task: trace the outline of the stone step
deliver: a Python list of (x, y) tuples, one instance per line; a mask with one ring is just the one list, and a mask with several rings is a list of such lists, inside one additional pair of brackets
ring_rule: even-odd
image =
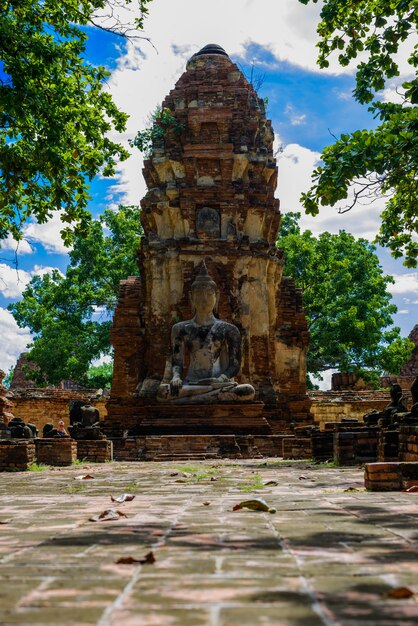
[(207, 453), (195, 454), (191, 453), (189, 454), (161, 453), (154, 456), (153, 460), (158, 461), (171, 461), (196, 460), (216, 459), (221, 458), (218, 454), (214, 453)]

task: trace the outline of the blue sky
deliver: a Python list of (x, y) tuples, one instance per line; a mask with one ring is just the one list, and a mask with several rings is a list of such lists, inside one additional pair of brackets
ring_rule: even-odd
[[(125, 142), (146, 125), (148, 116), (163, 99), (184, 70), (187, 58), (210, 41), (222, 45), (248, 78), (252, 72), (254, 82), (260, 81), (259, 95), (268, 99), (268, 117), (272, 119), (277, 145), (284, 147), (279, 159), (279, 183), (277, 191), (283, 211), (300, 210), (298, 198), (309, 186), (310, 174), (324, 146), (332, 142), (332, 136), (362, 128), (372, 128), (376, 124), (366, 107), (358, 105), (351, 97), (354, 81), (354, 68), (342, 68), (334, 61), (327, 72), (317, 69), (315, 47), (319, 5), (303, 6), (295, 0), (235, 0), (212, 0), (210, 4), (202, 0), (152, 0), (145, 33), (152, 40), (154, 47), (143, 40), (132, 46), (99, 30), (88, 29), (87, 58), (92, 62), (104, 65), (112, 72), (107, 85), (119, 107), (130, 114), (127, 132), (113, 138)], [(19, 255), (19, 276), (13, 268), (13, 241), (2, 248), (0, 255), (0, 368), (9, 369), (30, 338), (27, 331), (17, 328), (6, 307), (18, 298), (24, 286), (33, 275), (57, 268), (64, 272), (68, 259), (59, 237), (60, 222), (57, 218), (47, 225), (30, 224)], [(146, 191), (141, 172), (142, 158), (136, 151), (128, 161), (120, 165), (117, 175), (113, 180), (96, 179), (92, 184), (90, 209), (95, 216), (108, 206), (115, 206), (119, 203), (137, 204)], [(302, 225), (317, 234), (325, 230), (338, 233), (339, 228), (370, 239), (377, 233), (383, 202), (366, 207), (359, 207), (341, 216), (335, 208), (325, 208), (317, 218), (303, 216)], [(392, 295), (399, 310), (394, 320), (406, 336), (418, 320), (418, 271), (407, 269), (382, 249), (378, 253), (385, 272), (397, 276)], [(396, 86), (393, 82), (381, 97), (392, 99)]]

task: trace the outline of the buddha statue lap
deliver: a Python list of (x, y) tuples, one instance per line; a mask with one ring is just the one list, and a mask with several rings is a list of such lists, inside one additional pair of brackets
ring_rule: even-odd
[[(173, 326), (171, 339), (172, 353), (168, 360), (163, 381), (158, 388), (157, 400), (161, 402), (171, 402), (176, 404), (233, 402), (249, 402), (253, 400), (255, 391), (251, 384), (238, 384), (233, 377), (238, 374), (241, 366), (241, 338), (238, 328), (234, 325), (218, 319), (213, 315), (220, 295), (216, 283), (211, 279), (203, 262), (199, 273), (191, 287), (191, 299), (195, 314), (192, 319), (177, 323)], [(189, 366), (186, 374), (184, 370), (184, 360), (187, 352), (189, 356)]]

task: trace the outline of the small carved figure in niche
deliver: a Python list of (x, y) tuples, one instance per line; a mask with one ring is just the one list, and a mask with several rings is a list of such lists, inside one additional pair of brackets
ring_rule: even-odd
[(396, 424), (402, 419), (402, 416), (408, 412), (402, 393), (402, 387), (396, 383), (391, 386), (390, 392), (391, 402), (381, 411), (372, 411), (366, 414), (363, 418), (364, 422), (369, 426), (378, 425), (384, 427)]
[[(254, 398), (255, 390), (250, 384), (237, 384), (232, 378), (239, 373), (241, 362), (241, 337), (238, 329), (235, 325), (216, 319), (213, 313), (219, 297), (219, 292), (216, 284), (208, 275), (205, 263), (203, 262), (199, 273), (191, 287), (191, 298), (195, 313), (192, 319), (175, 324), (172, 329), (172, 354), (168, 362), (163, 382), (158, 389), (157, 398), (160, 402), (191, 403), (248, 402)], [(186, 376), (184, 370), (184, 358), (187, 351), (190, 360)]]
[(69, 427), (69, 431), (72, 438), (78, 440), (94, 440), (103, 439), (106, 437), (101, 433), (100, 426), (100, 415), (98, 409), (89, 402), (87, 402), (80, 407), (80, 414), (81, 418), (79, 422), (74, 423)]
[(220, 238), (220, 216), (218, 211), (209, 207), (203, 207), (196, 212), (196, 233), (199, 238)]

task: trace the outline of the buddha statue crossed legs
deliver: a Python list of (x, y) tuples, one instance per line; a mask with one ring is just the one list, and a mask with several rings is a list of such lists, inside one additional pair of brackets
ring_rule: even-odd
[[(238, 384), (232, 378), (239, 373), (241, 362), (241, 338), (238, 328), (234, 325), (217, 319), (213, 313), (216, 306), (219, 294), (216, 283), (211, 279), (203, 262), (199, 274), (191, 286), (191, 299), (195, 314), (192, 319), (177, 323), (173, 326), (171, 339), (172, 353), (168, 361), (164, 380), (158, 388), (157, 399), (161, 402), (173, 402), (177, 404), (231, 402), (248, 402), (254, 399), (255, 389), (250, 384)], [(189, 356), (189, 365), (186, 376), (184, 370), (184, 360), (187, 352)]]

